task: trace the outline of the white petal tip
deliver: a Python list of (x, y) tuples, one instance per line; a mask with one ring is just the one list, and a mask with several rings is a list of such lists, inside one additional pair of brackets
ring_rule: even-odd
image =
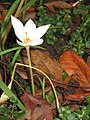
[(15, 19), (15, 17), (11, 15), (11, 21), (14, 17)]

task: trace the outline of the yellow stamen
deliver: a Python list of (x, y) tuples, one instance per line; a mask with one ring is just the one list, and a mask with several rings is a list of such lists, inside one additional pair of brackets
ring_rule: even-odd
[(27, 34), (27, 32), (25, 32), (26, 36), (25, 40), (24, 38), (24, 43), (26, 44), (32, 41), (32, 39), (31, 41)]

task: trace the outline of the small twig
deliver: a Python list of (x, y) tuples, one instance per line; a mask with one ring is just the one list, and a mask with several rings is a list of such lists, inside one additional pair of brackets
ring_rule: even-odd
[(52, 79), (51, 78), (52, 81), (57, 83), (63, 85), (71, 87), (82, 88), (90, 89), (90, 86), (82, 86), (74, 85), (66, 84), (62, 82)]
[(25, 91), (21, 85), (14, 79), (13, 81), (23, 90), (24, 93)]
[[(76, 88), (85, 88), (85, 89), (90, 89), (90, 86), (79, 86), (79, 85), (71, 85), (71, 84), (67, 84), (56, 80), (54, 79), (51, 79), (54, 83), (61, 84), (61, 85), (69, 86), (69, 87), (76, 87)], [(35, 74), (37, 76), (37, 74)], [(58, 86), (58, 85), (55, 85)], [(39, 75), (39, 74), (38, 74)]]

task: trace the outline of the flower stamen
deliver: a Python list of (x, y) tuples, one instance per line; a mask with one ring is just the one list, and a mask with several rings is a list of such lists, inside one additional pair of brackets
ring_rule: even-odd
[(31, 41), (26, 31), (25, 33), (26, 37), (25, 36), (24, 43), (26, 44), (32, 42), (32, 39)]

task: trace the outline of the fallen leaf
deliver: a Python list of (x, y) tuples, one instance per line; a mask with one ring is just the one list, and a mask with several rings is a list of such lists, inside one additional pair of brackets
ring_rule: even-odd
[(37, 99), (33, 96), (27, 92), (25, 92), (21, 98), (21, 99), (25, 106), (27, 110), (34, 110), (36, 108), (37, 104), (39, 104), (40, 103), (38, 99)]
[[(39, 69), (45, 73), (52, 79), (53, 79), (63, 82), (62, 79), (62, 71), (56, 60), (52, 57), (51, 57), (49, 53), (43, 50), (31, 50), (31, 58), (33, 66)], [(22, 50), (22, 60), (24, 64), (28, 64), (27, 57), (25, 49), (23, 52)]]
[(63, 80), (65, 81), (63, 81), (65, 85), (62, 85), (64, 89), (65, 88), (66, 90), (67, 86), (67, 85), (71, 79), (70, 76), (68, 76)]
[(74, 104), (72, 105), (71, 103), (70, 107), (72, 112), (73, 112), (80, 108), (80, 105)]
[(24, 17), (24, 21), (28, 21), (30, 19), (35, 20), (36, 18), (36, 12), (29, 12), (31, 13), (26, 13)]
[(23, 96), (21, 97), (22, 101), (24, 104), (27, 110), (32, 110), (32, 112), (31, 119), (34, 120), (38, 119), (38, 118), (42, 117), (47, 120), (52, 120), (53, 116), (52, 115), (51, 109), (47, 101), (41, 98), (37, 98), (36, 96), (32, 96), (30, 93), (26, 92), (25, 92)]
[[(59, 101), (59, 105), (62, 106), (63, 102), (63, 98), (62, 94), (58, 93), (60, 95), (57, 96)], [(57, 108), (56, 103), (56, 101), (54, 100), (51, 105), (51, 109), (54, 110)]]
[(90, 57), (89, 55), (86, 62), (90, 69)]
[(65, 99), (73, 101), (83, 101), (85, 96), (90, 96), (90, 92), (85, 92), (83, 91), (79, 93), (70, 94), (64, 97)]
[(81, 17), (80, 16), (76, 16), (69, 26), (67, 30), (67, 34), (69, 34), (69, 35), (76, 30), (79, 26), (81, 22)]
[(24, 71), (24, 68), (20, 66), (17, 66), (16, 72), (24, 79), (29, 79), (29, 78), (26, 71)]
[(24, 17), (24, 21), (28, 21), (30, 19), (35, 20), (36, 18), (36, 14), (35, 7), (30, 6), (26, 9)]
[[(42, 89), (38, 89), (40, 90), (36, 90), (35, 93), (36, 95), (41, 96), (42, 96), (43, 93), (41, 92), (43, 92)], [(45, 89), (45, 93), (47, 93), (53, 88), (50, 86), (46, 86)]]
[(42, 99), (40, 100), (42, 104), (42, 107), (41, 107), (43, 111), (44, 117), (45, 118), (47, 119), (45, 120), (52, 120), (53, 119), (52, 112), (50, 106), (46, 100)]
[(67, 3), (63, 1), (54, 1), (56, 2), (51, 2), (43, 4), (49, 9), (47, 10), (49, 10), (54, 13), (56, 13), (55, 7), (56, 8), (73, 8), (73, 6), (72, 5)]
[[(60, 58), (60, 62), (62, 66), (62, 67), (70, 76), (74, 76), (74, 80), (75, 80), (81, 85), (79, 86), (84, 86), (85, 87), (90, 86), (90, 69), (87, 65), (82, 58), (81, 58), (75, 53), (71, 51), (67, 51), (65, 52), (64, 52)], [(90, 89), (82, 88), (85, 90), (90, 91)]]
[(33, 112), (31, 119), (34, 120), (41, 119), (39, 120), (44, 120), (45, 119), (43, 115), (43, 112), (41, 108), (36, 108)]
[[(72, 106), (70, 105), (75, 105), (75, 101), (77, 103), (78, 101), (79, 105), (80, 103), (81, 105), (84, 100), (85, 95), (86, 96), (90, 96), (90, 91), (86, 91), (81, 89), (82, 88), (74, 88), (73, 87), (72, 92), (66, 93), (64, 94), (64, 98), (65, 100), (63, 104), (64, 105), (68, 105)], [(74, 89), (74, 90), (73, 91), (73, 89)], [(72, 103), (73, 104), (71, 104), (71, 103)]]
[(34, 12), (35, 11), (35, 7), (30, 6), (26, 9), (25, 13)]

